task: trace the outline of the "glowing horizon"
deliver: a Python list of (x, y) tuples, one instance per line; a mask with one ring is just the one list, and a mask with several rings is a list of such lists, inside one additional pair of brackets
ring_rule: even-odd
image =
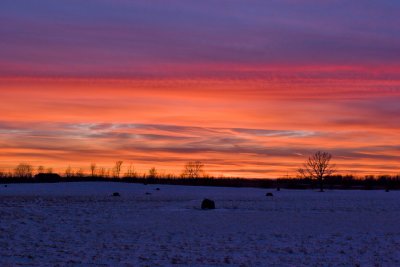
[(240, 1), (222, 1), (218, 4), (208, 1), (155, 1), (151, 3), (147, 1), (58, 1), (40, 0), (38, 4), (7, 0), (1, 4), (0, 47), (0, 170), (11, 169), (22, 161), (37, 166), (42, 165), (62, 171), (69, 166), (88, 169), (91, 162), (110, 168), (116, 160), (124, 160), (125, 167), (131, 163), (141, 173), (154, 166), (162, 172), (179, 174), (186, 161), (199, 160), (205, 163), (206, 169), (212, 175), (270, 178), (296, 174), (296, 170), (309, 155), (319, 150), (330, 152), (341, 174), (372, 175), (400, 173), (400, 58), (399, 3), (387, 0), (376, 3), (361, 1), (326, 3), (318, 1), (254, 1), (250, 4)]

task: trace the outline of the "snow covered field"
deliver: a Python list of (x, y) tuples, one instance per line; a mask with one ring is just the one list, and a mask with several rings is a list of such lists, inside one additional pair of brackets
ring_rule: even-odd
[[(199, 266), (400, 266), (400, 192), (366, 191), (327, 191), (323, 193), (311, 191), (284, 190), (277, 192), (273, 190), (246, 188), (193, 187), (183, 186), (149, 185), (116, 183), (61, 183), (57, 184), (12, 184), (7, 187), (0, 186), (0, 266)], [(206, 197), (216, 200), (217, 209), (205, 211), (199, 209), (201, 200)], [(119, 192), (122, 197), (111, 197), (112, 192)], [(267, 198), (265, 192), (273, 192), (275, 197)]]

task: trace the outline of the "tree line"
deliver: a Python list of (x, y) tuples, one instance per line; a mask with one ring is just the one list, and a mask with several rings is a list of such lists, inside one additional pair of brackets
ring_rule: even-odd
[(190, 161), (185, 164), (180, 174), (178, 175), (160, 172), (154, 167), (150, 168), (146, 173), (138, 173), (132, 164), (125, 167), (123, 172), (123, 161), (115, 161), (113, 168), (106, 168), (99, 166), (95, 163), (89, 164), (89, 172), (81, 168), (75, 170), (68, 166), (63, 173), (54, 173), (53, 169), (40, 166), (35, 169), (33, 166), (27, 163), (19, 163), (12, 171), (4, 172), (0, 172), (0, 183), (23, 182), (96, 181), (108, 181), (131, 182), (150, 184), (154, 183), (161, 184), (204, 185), (245, 187), (261, 187), (270, 188), (275, 187), (279, 190), (281, 188), (307, 188), (318, 189), (322, 192), (325, 189), (352, 189), (356, 188), (361, 189), (400, 189), (400, 175), (391, 176), (387, 175), (376, 176), (368, 175), (364, 177), (356, 177), (352, 175), (342, 175), (337, 173), (336, 165), (332, 163), (332, 155), (326, 152), (318, 151), (308, 157), (302, 165), (297, 171), (297, 177), (270, 179), (253, 179), (233, 177), (216, 177), (208, 174), (205, 170), (205, 165), (200, 161)]
[(141, 173), (137, 172), (132, 164), (128, 165), (125, 172), (123, 174), (122, 171), (123, 161), (116, 161), (112, 168), (99, 167), (96, 163), (90, 163), (88, 172), (81, 168), (75, 170), (70, 166), (67, 167), (63, 173), (55, 173), (52, 168), (45, 168), (44, 166), (40, 166), (35, 169), (30, 163), (20, 163), (11, 171), (6, 172), (0, 171), (0, 178), (24, 178), (28, 179), (37, 177), (38, 176), (58, 176), (66, 178), (81, 178), (85, 177), (114, 178), (155, 178), (159, 177), (174, 178), (208, 178), (212, 177), (205, 172), (204, 165), (201, 161), (190, 161), (186, 163), (180, 175), (168, 174), (161, 173), (154, 167), (150, 168), (147, 173)]

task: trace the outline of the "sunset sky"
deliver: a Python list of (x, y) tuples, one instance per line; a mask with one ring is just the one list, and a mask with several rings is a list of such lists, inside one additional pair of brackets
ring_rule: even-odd
[(0, 6), (0, 170), (12, 169), (19, 162), (28, 162), (34, 166), (43, 165), (61, 171), (68, 166), (87, 169), (91, 161), (108, 168), (117, 160), (123, 160), (125, 167), (132, 163), (140, 173), (154, 166), (163, 173), (179, 173), (188, 160), (201, 160), (210, 174), (217, 175), (270, 178), (296, 174), (296, 170), (307, 157), (318, 150), (330, 152), (340, 173), (360, 175), (371, 174), (399, 174), (400, 168), (400, 0), (328, 0), (225, 0), (217, 1), (201, 0), (138, 1), (118, 0), (2, 0)]

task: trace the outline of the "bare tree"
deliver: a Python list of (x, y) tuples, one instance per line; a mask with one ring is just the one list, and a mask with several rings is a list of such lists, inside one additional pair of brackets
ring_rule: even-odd
[(156, 169), (157, 168), (153, 167), (149, 170), (149, 173), (148, 178), (156, 178), (158, 174)]
[(105, 178), (109, 176), (109, 172), (103, 167), (101, 167), (98, 172), (98, 174), (101, 178)]
[(91, 177), (94, 177), (95, 175), (96, 169), (97, 167), (96, 163), (91, 163), (90, 167), (91, 173)]
[(44, 166), (40, 165), (42, 166), (38, 166), (37, 170), (37, 174), (44, 173), (45, 171), (45, 170)]
[(181, 175), (182, 177), (187, 178), (199, 178), (204, 175), (204, 169), (203, 171), (204, 165), (202, 162), (198, 161), (192, 161), (185, 164), (184, 169)]
[(113, 171), (114, 175), (115, 178), (119, 178), (120, 176), (121, 171), (121, 167), (123, 163), (123, 161), (117, 161), (115, 164)]
[(137, 174), (132, 163), (131, 163), (128, 168), (126, 174), (125, 172), (125, 177), (130, 178), (134, 178), (138, 175)]
[(82, 168), (80, 168), (76, 171), (75, 175), (77, 175), (75, 176), (81, 178), (85, 176), (84, 171)]
[(33, 168), (30, 164), (24, 163), (20, 163), (14, 170), (14, 174), (16, 177), (25, 178), (31, 178), (33, 175)]
[(320, 191), (323, 192), (323, 183), (326, 176), (330, 176), (335, 172), (334, 165), (330, 162), (332, 158), (332, 155), (326, 152), (319, 151), (309, 157), (307, 161), (303, 165), (303, 167), (298, 169), (299, 174), (304, 177), (308, 177), (309, 178), (318, 180), (320, 187)]
[(65, 177), (69, 178), (73, 177), (74, 174), (72, 169), (71, 166), (68, 166), (66, 170), (65, 171)]

